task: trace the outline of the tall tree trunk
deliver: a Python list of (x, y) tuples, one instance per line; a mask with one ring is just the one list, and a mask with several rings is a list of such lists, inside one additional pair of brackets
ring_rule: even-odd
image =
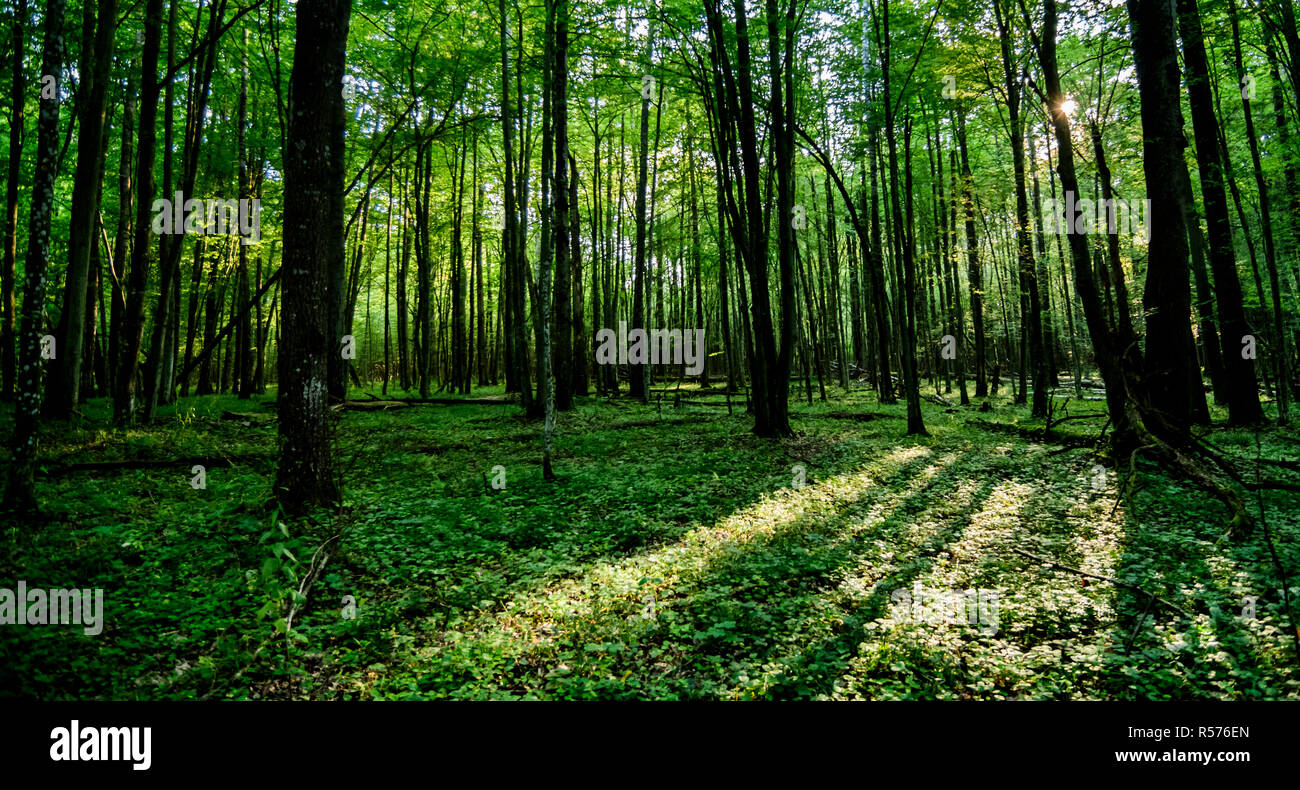
[(955, 309), (955, 338), (957, 342), (957, 351), (956, 364), (961, 405), (970, 404), (966, 378), (966, 342), (964, 309), (960, 289), (960, 282), (958, 270), (957, 231), (957, 198), (959, 186), (958, 154), (955, 149), (949, 151), (949, 176), (951, 180), (949, 208), (949, 250), (947, 258), (948, 276)]
[[(900, 191), (895, 118), (897, 108), (892, 97), (890, 72), (892, 68), (890, 53), (889, 2), (882, 2), (883, 34), (881, 45), (882, 57), (884, 106), (889, 163), (889, 195), (896, 250), (903, 269), (901, 287), (895, 291), (899, 294), (899, 323), (901, 331), (900, 356), (907, 409), (908, 435), (927, 435), (921, 412), (916, 356), (915, 298), (916, 286), (914, 251), (908, 240), (900, 203)], [(904, 132), (905, 144), (910, 151), (910, 123), (906, 123)], [(910, 171), (910, 162), (905, 162), (905, 170)], [(912, 205), (909, 194), (908, 207)]]
[[(246, 138), (248, 85), (248, 61), (247, 57), (248, 33), (245, 27), (237, 117), (238, 192), (241, 208), (251, 199), (251, 187)], [(249, 399), (254, 391), (253, 370), (253, 340), (248, 311), (244, 312), (237, 322), (235, 341), (238, 351), (238, 377), (239, 381), (238, 398)], [(250, 275), (248, 261), (248, 246), (241, 237), (238, 244), (238, 286), (235, 293), (240, 307), (248, 303), (250, 295)]]
[(519, 226), (520, 220), (519, 209), (516, 203), (515, 158), (513, 147), (514, 107), (510, 94), (509, 43), (507, 5), (505, 0), (499, 0), (498, 5), (501, 54), (501, 68), (504, 199), (503, 250), (502, 254), (505, 298), (508, 304), (504, 318), (506, 381), (506, 391), (520, 391), (522, 406), (526, 413), (531, 409), (532, 394), (528, 375), (525, 348), (524, 281), (524, 254)]
[[(1144, 301), (1146, 312), (1145, 386), (1150, 407), (1176, 428), (1186, 427), (1193, 418), (1195, 394), (1189, 384), (1200, 376), (1191, 353), (1193, 345), (1190, 329), (1191, 308), (1188, 263), (1185, 180), (1175, 175), (1186, 172), (1183, 150), (1188, 142), (1183, 135), (1174, 0), (1128, 0), (1134, 56), (1139, 87), (1143, 133), (1143, 165), (1152, 208), (1149, 253)], [(1201, 402), (1205, 394), (1198, 386)]]
[(568, 0), (553, 0), (555, 17), (554, 48), (551, 70), (552, 127), (554, 140), (554, 176), (552, 188), (554, 211), (552, 218), (554, 233), (554, 297), (553, 367), (554, 409), (572, 410), (573, 398), (571, 248), (572, 214), (577, 215), (577, 206), (572, 200), (569, 177), (571, 164), (568, 138), (567, 87), (569, 81), (568, 64)]
[(962, 196), (966, 245), (968, 282), (974, 339), (975, 393), (977, 398), (988, 397), (988, 384), (986, 376), (986, 345), (984, 319), (984, 290), (975, 223), (975, 210), (972, 189), (973, 180), (969, 162), (964, 110), (960, 108), (956, 112), (958, 124), (957, 138), (961, 162)]
[[(548, 204), (548, 198), (553, 199), (555, 210), (567, 202), (567, 183), (562, 187), (560, 181), (567, 173), (567, 164), (557, 150), (554, 121), (556, 96), (555, 84), (546, 85), (544, 103), (542, 176), (542, 230), (536, 320), (541, 337), (537, 350), (538, 364), (538, 394), (544, 421), (543, 434), (543, 477), (547, 480), (554, 479), (552, 460), (556, 389), (552, 366), (551, 290), (552, 286), (552, 265), (561, 257), (567, 258), (567, 217), (551, 215), (553, 206)], [(547, 20), (546, 30), (544, 80), (553, 76), (557, 49), (555, 32), (557, 8), (565, 0), (549, 0), (546, 4)], [(548, 169), (552, 164), (554, 155), (555, 178), (551, 179)], [(551, 195), (547, 193), (547, 180), (551, 180)], [(563, 237), (566, 249), (559, 248)]]
[(87, 28), (95, 30), (93, 37), (87, 36), (82, 44), (94, 47), (82, 53), (79, 110), (78, 154), (74, 179), (68, 237), (69, 262), (66, 274), (56, 361), (52, 366), (50, 391), (44, 411), (51, 417), (69, 418), (77, 411), (80, 401), (87, 304), (87, 281), (92, 246), (97, 244), (96, 229), (104, 164), (102, 140), (105, 128), (114, 41), (117, 25), (117, 0), (102, 0), (98, 5), (98, 20), (94, 19), (92, 5), (85, 5)]
[(0, 369), (0, 399), (9, 400), (14, 397), (17, 373), (15, 347), (16, 305), (15, 298), (16, 257), (19, 196), (21, 174), (26, 95), (24, 60), (26, 40), (25, 31), (28, 13), (26, 0), (16, 0), (11, 23), (11, 101), (9, 139), (9, 158), (7, 176), (3, 239), (3, 262), (0, 268)]
[[(390, 309), (391, 257), (391, 242), (394, 206), (394, 174), (396, 169), (390, 161), (388, 194), (386, 211), (384, 289), (384, 319), (383, 338), (384, 370), (380, 393), (386, 397), (391, 373), (391, 313)], [(477, 189), (475, 195), (475, 214), (477, 214)], [(475, 222), (475, 232), (477, 235), (477, 222)], [(259, 350), (263, 344), (259, 343)]]
[[(165, 358), (169, 346), (174, 346), (174, 339), (170, 339), (173, 293), (179, 290), (179, 256), (181, 236), (161, 235), (159, 239), (160, 287), (154, 314), (154, 327), (144, 371), (144, 393), (143, 418), (146, 423), (153, 420), (155, 408), (161, 398), (165, 402), (167, 398), (159, 393), (165, 386)], [(169, 78), (165, 80), (164, 105), (163, 182), (161, 192), (166, 200), (173, 200), (174, 114), (174, 80)], [(176, 1), (169, 2), (166, 73), (171, 74), (175, 61)], [(187, 118), (187, 126), (194, 122)]]
[[(136, 99), (131, 77), (133, 71), (128, 63), (128, 74), (123, 105), (119, 168), (119, 212), (113, 251), (109, 269), (112, 281), (109, 330), (109, 346), (108, 361), (110, 394), (115, 393), (122, 363), (123, 327), (126, 306), (124, 285), (126, 260), (132, 231), (132, 219), (134, 208), (133, 163), (134, 154), (133, 133), (135, 127)], [(201, 239), (196, 248), (202, 250)]]
[(127, 274), (126, 301), (123, 324), (122, 352), (114, 401), (115, 422), (123, 426), (133, 419), (136, 407), (137, 374), (144, 327), (145, 307), (150, 267), (157, 256), (151, 241), (153, 202), (155, 190), (154, 167), (157, 150), (156, 122), (160, 93), (158, 69), (162, 21), (162, 0), (147, 0), (145, 12), (145, 35), (142, 56), (140, 103), (136, 172), (136, 219), (130, 268)]
[[(1111, 445), (1122, 451), (1133, 444), (1135, 418), (1129, 400), (1139, 394), (1128, 390), (1128, 377), (1124, 375), (1124, 360), (1131, 359), (1135, 365), (1141, 365), (1135, 345), (1120, 345), (1126, 339), (1116, 334), (1105, 315), (1094, 275), (1086, 238), (1081, 234), (1070, 232), (1067, 236), (1075, 277), (1076, 287), (1100, 372), (1105, 383), (1108, 409), (1114, 431)], [(1057, 9), (1055, 0), (1044, 0), (1045, 20), (1042, 42), (1041, 59), (1047, 93), (1046, 99), (1058, 147), (1057, 168), (1063, 195), (1078, 194), (1078, 185), (1074, 165), (1074, 154), (1069, 118), (1062, 106), (1066, 98), (1061, 89), (1056, 56)], [(1074, 225), (1075, 216), (1068, 215), (1063, 218), (1070, 228)]]
[(327, 392), (330, 357), (341, 355), (337, 337), (331, 336), (335, 316), (329, 313), (331, 293), (327, 277), (334, 262), (341, 264), (344, 254), (343, 201), (345, 117), (342, 84), (352, 0), (298, 0), (294, 65), (291, 77), (293, 106), (284, 157), (285, 175), (283, 302), (278, 362), (280, 455), (275, 493), (288, 512), (295, 513), (338, 500), (331, 452)]
[[(210, 253), (212, 259), (208, 277), (208, 284), (204, 310), (204, 336), (203, 349), (205, 353), (217, 344), (216, 336), (220, 319), (219, 282), (222, 254), (213, 249)], [(200, 363), (197, 395), (204, 395), (216, 392), (219, 381), (219, 369), (215, 365), (215, 358)], [(200, 250), (205, 247), (204, 239), (200, 238), (197, 243)], [(217, 381), (212, 380), (215, 374)]]
[(1027, 369), (1032, 366), (1034, 396), (1032, 407), (1032, 416), (1045, 417), (1047, 412), (1047, 364), (1043, 343), (1042, 308), (1029, 224), (1030, 220), (1026, 181), (1026, 168), (1022, 120), (1020, 114), (1020, 86), (1011, 46), (1010, 19), (1002, 12), (1001, 0), (995, 0), (994, 9), (998, 18), (1013, 159), (1013, 174), (1016, 197), (1016, 243), (1021, 301), (1021, 353), (1019, 402), (1026, 402)]
[[(1213, 273), (1221, 334), (1221, 348), (1228, 352), (1223, 357), (1226, 391), (1230, 420), (1235, 425), (1254, 424), (1263, 419), (1252, 360), (1243, 359), (1239, 350), (1242, 336), (1248, 333), (1236, 265), (1225, 187), (1223, 166), (1219, 157), (1218, 136), (1218, 120), (1215, 115), (1210, 86), (1210, 76), (1197, 0), (1177, 0), (1178, 18), (1187, 73), (1187, 87), (1196, 144), (1196, 156), (1208, 230), (1208, 255)], [(1248, 100), (1245, 112), (1250, 112)]]
[(572, 341), (570, 349), (570, 365), (572, 373), (571, 395), (587, 396), (589, 387), (586, 361), (587, 335), (584, 314), (584, 293), (582, 277), (582, 258), (580, 216), (578, 205), (578, 174), (576, 157), (570, 148), (568, 156), (570, 169), (569, 188), (569, 235), (570, 247), (572, 326)]
[(34, 478), (41, 399), (42, 339), (50, 246), (50, 229), (59, 152), (58, 130), (61, 98), (59, 93), (64, 55), (64, 0), (49, 0), (46, 7), (41, 65), (41, 74), (53, 78), (52, 95), (41, 92), (37, 124), (37, 157), (33, 180), (23, 292), (23, 313), (19, 337), (19, 373), (8, 485), (5, 494), (5, 507), (18, 511), (33, 511), (37, 506), (34, 488)]
[(429, 140), (417, 141), (415, 200), (416, 208), (414, 240), (417, 272), (416, 283), (416, 309), (414, 333), (416, 372), (421, 399), (430, 397), (433, 353), (432, 325), (433, 321), (431, 300), (432, 290), (429, 232), (432, 144)]
[[(1121, 263), (1119, 233), (1117, 227), (1113, 232), (1107, 227), (1106, 240), (1109, 281), (1115, 292), (1115, 312), (1119, 337), (1127, 342), (1135, 342), (1136, 334), (1132, 321), (1126, 279)], [(1107, 160), (1099, 127), (1094, 122), (1091, 126), (1091, 136), (1097, 171), (1097, 178), (1103, 200), (1110, 201), (1114, 199), (1111, 173)]]
[(484, 298), (484, 276), (483, 241), (479, 217), (481, 190), (478, 172), (478, 132), (476, 128), (474, 136), (473, 163), (473, 174), (474, 196), (472, 212), (472, 229), (471, 233), (472, 265), (477, 306), (476, 314), (477, 322), (476, 352), (477, 374), (477, 382), (479, 387), (488, 386), (487, 332), (486, 309)]
[[(646, 297), (648, 293), (646, 258), (647, 236), (647, 190), (649, 151), (649, 115), (652, 83), (643, 84), (641, 96), (640, 133), (640, 154), (638, 162), (635, 211), (636, 233), (633, 273), (633, 295), (631, 331), (646, 332)], [(631, 394), (644, 402), (648, 402), (649, 380), (646, 364), (632, 364), (629, 355), (629, 379)], [(647, 55), (653, 55), (653, 34), (647, 46)], [(648, 349), (649, 342), (647, 337), (644, 347)]]
[[(796, 243), (793, 224), (795, 183), (794, 143), (795, 103), (793, 87), (795, 18), (796, 3), (792, 0), (786, 5), (783, 24), (776, 0), (767, 0), (769, 66), (771, 74), (771, 137), (774, 146), (777, 189), (778, 269), (780, 280), (781, 320), (779, 344), (769, 387), (769, 436), (787, 436), (792, 434), (788, 416), (789, 382), (795, 344), (796, 282)], [(784, 53), (780, 45), (783, 32)]]
[[(1256, 136), (1250, 99), (1242, 90), (1243, 114), (1259, 201), (1262, 241), (1269, 278), (1273, 309), (1273, 341), (1272, 356), (1277, 369), (1278, 424), (1286, 425), (1289, 420), (1289, 376), (1287, 371), (1286, 326), (1282, 310), (1277, 256), (1269, 195), (1263, 172), (1258, 140)], [(1255, 407), (1253, 412), (1244, 405), (1241, 416), (1232, 415), (1232, 422), (1239, 424), (1260, 421), (1263, 415), (1258, 403), (1253, 367), (1249, 360), (1242, 360), (1241, 348), (1248, 329), (1244, 316), (1230, 328), (1227, 316), (1223, 314), (1223, 285), (1219, 283), (1219, 273), (1216, 267), (1215, 275), (1224, 325), (1223, 346), (1226, 358), (1238, 367), (1239, 375), (1250, 375), (1241, 385), (1250, 385), (1249, 395), (1254, 398)], [(1234, 60), (1239, 81), (1245, 81), (1240, 32), (1235, 1), (1229, 0), (1229, 17), (1233, 32)], [(1300, 67), (1300, 63), (1293, 62), (1291, 72), (1297, 88), (1297, 98), (1300, 99), (1300, 80), (1295, 73)], [(1244, 404), (1249, 403), (1245, 392), (1239, 394)], [(1294, 37), (1294, 19), (1292, 15), (1290, 36)], [(1293, 58), (1300, 54), (1296, 49), (1290, 49)], [(1238, 283), (1237, 295), (1240, 302), (1240, 289)]]
[(401, 232), (399, 242), (400, 252), (396, 275), (396, 288), (395, 305), (397, 313), (397, 360), (399, 384), (403, 391), (411, 389), (410, 358), (408, 288), (407, 284), (410, 252), (408, 174), (404, 174), (402, 180), (401, 195), (399, 202), (402, 217)]
[[(863, 240), (864, 261), (868, 267), (876, 321), (877, 359), (880, 370), (880, 381), (878, 389), (878, 401), (883, 404), (895, 404), (896, 400), (890, 361), (893, 345), (889, 319), (892, 307), (885, 283), (885, 270), (886, 266), (880, 219), (881, 215), (880, 194), (878, 187), (878, 146), (876, 141), (878, 130), (873, 123), (869, 128), (870, 189), (871, 240), (869, 245)], [(895, 291), (892, 304), (898, 304), (903, 296)]]
[(453, 159), (453, 181), (452, 233), (450, 257), (451, 300), (452, 320), (451, 355), (452, 359), (451, 386), (452, 391), (467, 394), (469, 390), (468, 342), (465, 309), (465, 281), (462, 231), (464, 210), (465, 170), (468, 156), (466, 134), (462, 126), (461, 143), (457, 154), (459, 174)]

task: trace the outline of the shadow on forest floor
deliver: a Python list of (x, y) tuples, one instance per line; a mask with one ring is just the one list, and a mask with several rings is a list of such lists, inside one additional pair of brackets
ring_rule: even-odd
[[(559, 419), (555, 484), (541, 481), (539, 428), (510, 406), (457, 405), (343, 414), (339, 456), (346, 499), (342, 515), (278, 526), (268, 509), (276, 430), (253, 403), (220, 397), (190, 398), (164, 410), (156, 427), (105, 431), (92, 403), (86, 425), (47, 436), (44, 451), (62, 463), (213, 454), (258, 459), (207, 471), (207, 489), (190, 488), (189, 468), (112, 470), (59, 475), (38, 483), (50, 521), (40, 530), (7, 529), (0, 573), (35, 585), (106, 588), (105, 632), (92, 640), (62, 629), (5, 630), (0, 659), (14, 668), (0, 692), (45, 698), (263, 697), (362, 698), (971, 698), (1298, 697), (1300, 690), (1277, 589), (1281, 586), (1259, 534), (1242, 544), (1219, 543), (1220, 506), (1158, 474), (1143, 474), (1132, 500), (1117, 505), (1117, 474), (1099, 481), (1092, 454), (989, 429), (975, 419), (1033, 428), (1025, 410), (997, 399), (993, 414), (924, 405), (931, 438), (906, 437), (902, 419), (842, 419), (865, 412), (901, 418), (902, 408), (856, 393), (824, 403), (794, 404), (796, 436), (779, 442), (754, 438), (744, 412), (587, 399)], [(296, 618), (291, 639), (273, 635), (310, 558), (324, 538), (341, 530), (340, 547)], [(1299, 510), (1294, 494), (1269, 494), (1271, 526), (1285, 563), (1295, 568)], [(1179, 604), (1190, 616), (1147, 606), (1145, 595), (1028, 559), (1014, 549), (1129, 583)], [(1259, 595), (1254, 618), (1241, 617), (1243, 595)], [(1268, 453), (1292, 452), (1281, 434), (1268, 437)]]

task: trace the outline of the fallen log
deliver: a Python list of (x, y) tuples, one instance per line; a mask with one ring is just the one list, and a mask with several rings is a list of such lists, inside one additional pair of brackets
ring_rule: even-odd
[(42, 476), (51, 478), (79, 472), (132, 470), (143, 469), (165, 469), (175, 467), (184, 468), (187, 472), (193, 465), (201, 465), (207, 468), (217, 468), (232, 467), (240, 463), (273, 460), (273, 456), (264, 454), (225, 457), (217, 456), (182, 458), (166, 460), (151, 460), (137, 459), (112, 461), (77, 463), (48, 466), (38, 472)]
[(382, 411), (397, 408), (406, 408), (424, 405), (510, 405), (518, 402), (504, 399), (485, 398), (402, 398), (396, 399), (361, 401), (348, 401), (344, 403), (338, 403), (331, 407), (336, 410)]
[(1057, 434), (1044, 437), (1040, 429), (1030, 429), (1011, 424), (999, 423), (978, 419), (967, 419), (966, 424), (990, 431), (1014, 435), (1018, 436), (1032, 442), (1052, 444), (1074, 448), (1091, 447), (1095, 445), (1096, 440), (1092, 438)]
[(837, 411), (820, 414), (802, 414), (796, 413), (791, 415), (793, 416), (815, 419), (839, 419), (865, 422), (880, 419), (904, 419), (902, 415), (874, 412), (863, 412), (857, 413), (841, 411)]

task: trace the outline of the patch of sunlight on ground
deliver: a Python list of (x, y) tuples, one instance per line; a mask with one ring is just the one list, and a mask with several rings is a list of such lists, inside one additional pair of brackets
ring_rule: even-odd
[(543, 588), (518, 593), (497, 612), (489, 612), (475, 622), (439, 635), (434, 643), (416, 652), (430, 658), (430, 651), (453, 642), (482, 639), (501, 647), (503, 637), (521, 647), (546, 645), (570, 628), (572, 623), (617, 619), (627, 628), (639, 628), (671, 606), (712, 563), (744, 551), (748, 542), (772, 537), (801, 519), (842, 519), (844, 510), (868, 491), (885, 495), (862, 520), (845, 529), (843, 539), (883, 522), (896, 504), (928, 485), (931, 479), (956, 459), (952, 454), (918, 472), (901, 491), (891, 492), (880, 480), (909, 464), (934, 455), (928, 446), (901, 447), (866, 464), (862, 468), (820, 481), (809, 479), (801, 488), (782, 488), (765, 495), (761, 500), (711, 525), (694, 529), (673, 545), (617, 561), (597, 564), (579, 576), (554, 582)]

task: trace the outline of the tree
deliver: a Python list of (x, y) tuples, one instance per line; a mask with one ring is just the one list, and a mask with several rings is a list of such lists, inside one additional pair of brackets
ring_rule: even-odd
[(1187, 88), (1193, 123), (1201, 188), (1208, 228), (1210, 262), (1213, 273), (1221, 336), (1220, 344), (1224, 354), (1226, 398), (1231, 422), (1238, 425), (1252, 424), (1263, 420), (1253, 364), (1239, 352), (1242, 337), (1249, 333), (1242, 302), (1241, 288), (1237, 273), (1225, 188), (1224, 168), (1219, 156), (1218, 137), (1219, 124), (1214, 112), (1209, 81), (1210, 77), (1197, 0), (1177, 0), (1179, 28), (1181, 32), (1187, 75)]
[(342, 260), (344, 252), (343, 218), (344, 116), (342, 84), (352, 0), (298, 0), (296, 15), (297, 34), (291, 82), (292, 106), (285, 156), (284, 250), (279, 365), (279, 426), (280, 452), (276, 488), (278, 499), (290, 513), (337, 501), (339, 494), (331, 455), (327, 391), (330, 355), (341, 355), (337, 337), (333, 337), (328, 274), (331, 261)]
[(1011, 47), (1010, 21), (1002, 8), (1002, 0), (994, 0), (994, 9), (998, 24), (1004, 73), (1005, 94), (1008, 108), (1009, 133), (1013, 157), (1013, 176), (1016, 204), (1016, 243), (1021, 300), (1021, 347), (1020, 388), (1017, 395), (1018, 403), (1026, 400), (1027, 368), (1032, 365), (1034, 397), (1032, 407), (1032, 416), (1043, 417), (1047, 414), (1048, 360), (1044, 347), (1041, 298), (1030, 232), (1029, 206), (1026, 188), (1026, 173), (1023, 124), (1020, 113), (1021, 88)]
[[(878, 37), (880, 42), (886, 139), (888, 148), (889, 172), (889, 207), (894, 229), (895, 269), (901, 296), (896, 300), (902, 341), (900, 355), (907, 409), (908, 435), (927, 435), (920, 405), (919, 386), (915, 351), (916, 345), (915, 295), (917, 290), (915, 270), (914, 249), (906, 231), (911, 225), (910, 221), (905, 223), (900, 205), (900, 194), (896, 125), (898, 104), (891, 90), (891, 73), (892, 69), (889, 1), (884, 0), (881, 9), (881, 22), (883, 29)], [(910, 144), (911, 130), (909, 121), (904, 130), (905, 152), (904, 172), (910, 174)], [(912, 206), (909, 193), (908, 208)]]
[(554, 44), (551, 66), (552, 127), (554, 139), (554, 176), (552, 181), (554, 245), (554, 294), (553, 379), (555, 407), (563, 411), (573, 408), (573, 392), (571, 258), (570, 236), (573, 218), (579, 208), (570, 202), (572, 196), (569, 175), (571, 165), (569, 147), (567, 86), (570, 80), (568, 64), (568, 40), (569, 13), (568, 0), (552, 0), (554, 5)]
[(45, 303), (50, 253), (50, 229), (59, 151), (60, 86), (64, 59), (64, 0), (49, 0), (43, 21), (44, 41), (41, 60), (42, 89), (37, 120), (37, 154), (29, 222), (23, 293), (23, 314), (19, 336), (18, 373), (15, 419), (11, 442), (12, 457), (5, 497), (5, 507), (21, 512), (35, 510), (34, 474), (41, 399), (40, 380)]
[(161, 37), (162, 0), (147, 0), (145, 14), (144, 44), (142, 53), (141, 84), (136, 174), (136, 215), (132, 253), (126, 287), (126, 305), (123, 315), (121, 356), (119, 362), (114, 400), (115, 421), (120, 425), (128, 424), (135, 415), (139, 356), (144, 331), (145, 301), (151, 264), (157, 255), (151, 242), (153, 201), (155, 191), (154, 168), (157, 143), (156, 124), (160, 87), (157, 69)]
[[(96, 244), (95, 223), (99, 213), (100, 191), (104, 168), (102, 140), (106, 122), (108, 89), (117, 22), (117, 0), (104, 0), (98, 4), (98, 20), (94, 24), (93, 50), (83, 53), (81, 60), (80, 112), (77, 160), (72, 196), (69, 232), (69, 262), (66, 275), (56, 362), (52, 367), (50, 392), (45, 409), (50, 415), (63, 418), (69, 417), (78, 409), (84, 352), (85, 318), (87, 307), (87, 283), (92, 246)], [(87, 3), (85, 14), (91, 15), (91, 4)]]
[(12, 63), (9, 147), (3, 238), (3, 260), (0, 264), (0, 370), (0, 399), (8, 400), (14, 396), (16, 374), (15, 335), (15, 283), (18, 213), (18, 191), (21, 175), (26, 96), (24, 60), (26, 19), (28, 14), (26, 0), (17, 0), (14, 7), (11, 29), (11, 59)]
[(1145, 357), (1145, 388), (1151, 406), (1177, 427), (1191, 423), (1196, 392), (1203, 405), (1204, 395), (1192, 353), (1191, 315), (1185, 194), (1177, 174), (1187, 172), (1183, 152), (1187, 142), (1182, 130), (1174, 0), (1128, 0), (1134, 57), (1139, 88), (1143, 134), (1143, 165), (1151, 207), (1151, 231), (1144, 303), (1148, 315)]
[[(647, 231), (647, 192), (649, 149), (649, 114), (654, 77), (646, 74), (650, 78), (649, 82), (642, 80), (639, 134), (640, 143), (637, 170), (635, 215), (636, 235), (633, 269), (632, 321), (629, 332), (634, 331), (646, 332), (647, 265), (646, 261)], [(645, 404), (649, 397), (649, 378), (647, 374), (647, 364), (631, 362), (629, 353), (629, 379), (631, 394)], [(654, 35), (652, 30), (647, 42), (647, 66), (653, 57)]]

